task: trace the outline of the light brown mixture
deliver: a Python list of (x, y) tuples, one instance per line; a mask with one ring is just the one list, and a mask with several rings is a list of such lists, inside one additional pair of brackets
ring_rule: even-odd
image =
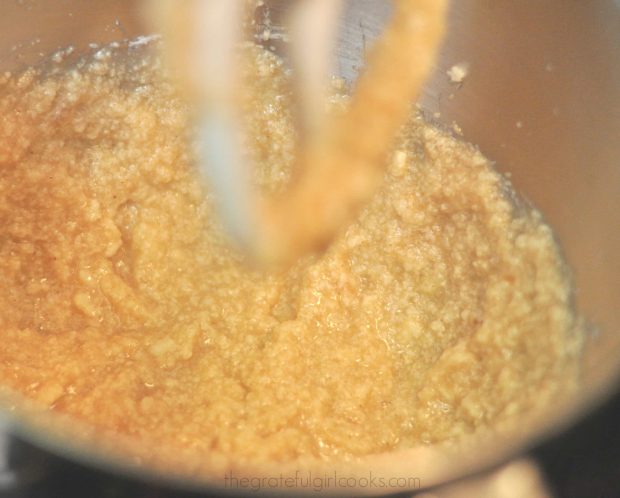
[[(325, 457), (356, 456), (457, 439), (550, 403), (576, 379), (579, 336), (570, 301), (570, 285), (551, 231), (535, 210), (518, 205), (512, 188), (473, 146), (460, 142), (414, 116), (403, 131), (382, 187), (359, 217), (323, 255), (306, 258), (285, 272), (265, 274), (249, 269), (228, 246), (202, 188), (188, 143), (187, 111), (155, 59), (137, 48), (100, 53), (74, 69), (31, 70), (3, 81), (0, 92), (0, 382), (49, 407), (100, 428), (174, 451), (282, 461), (305, 455)], [(251, 114), (251, 147), (258, 160), (257, 183), (272, 192), (286, 187), (295, 145), (287, 82), (275, 57), (256, 51), (256, 97)]]

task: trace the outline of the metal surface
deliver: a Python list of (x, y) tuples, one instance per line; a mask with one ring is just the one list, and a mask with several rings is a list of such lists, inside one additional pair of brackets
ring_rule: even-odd
[[(464, 467), (449, 462), (433, 467), (411, 453), (395, 455), (388, 463), (418, 471), (429, 468), (429, 483), (450, 479), (465, 471), (474, 472), (520, 451), (544, 432), (558, 431), (616, 386), (620, 364), (620, 70), (620, 5), (612, 0), (569, 1), (563, 0), (461, 0), (453, 2), (449, 33), (436, 70), (420, 102), (429, 115), (450, 128), (455, 120), (462, 130), (465, 139), (475, 143), (511, 177), (518, 190), (540, 208), (554, 228), (574, 273), (577, 304), (592, 323), (584, 370), (584, 386), (574, 403), (547, 420), (539, 431), (492, 452), (483, 452)], [(83, 48), (90, 42), (102, 43), (143, 33), (136, 2), (116, 0), (22, 0), (0, 0), (0, 70), (16, 68), (40, 59), (41, 55), (70, 44)], [(390, 8), (385, 1), (350, 1), (339, 44), (338, 72), (350, 79), (362, 63), (364, 48), (380, 28)], [(13, 420), (14, 426), (26, 436), (58, 452), (68, 451), (76, 458), (86, 458), (95, 465), (107, 465), (117, 470), (131, 466), (121, 459), (110, 460), (76, 443), (69, 448), (62, 439)], [(459, 86), (451, 83), (445, 72), (454, 64), (468, 61), (470, 69), (467, 77)]]

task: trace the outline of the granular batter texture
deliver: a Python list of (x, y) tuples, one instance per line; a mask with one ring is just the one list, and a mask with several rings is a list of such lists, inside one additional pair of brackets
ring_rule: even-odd
[[(382, 187), (355, 222), (323, 254), (307, 257), (287, 270), (267, 273), (248, 267), (226, 242), (194, 164), (187, 109), (161, 70), (159, 59), (141, 48), (105, 49), (69, 69), (50, 67), (5, 77), (0, 87), (0, 377), (2, 385), (109, 434), (117, 434), (159, 448), (197, 455), (220, 454), (230, 458), (282, 462), (300, 457), (345, 458), (446, 441), (494, 428), (552, 402), (576, 382), (580, 335), (572, 308), (570, 284), (551, 231), (536, 211), (519, 203), (510, 185), (477, 150), (413, 116), (399, 137)], [(275, 192), (286, 187), (294, 157), (293, 119), (285, 74), (274, 55), (254, 49), (255, 89), (249, 112), (249, 146), (257, 163), (256, 182), (264, 191)]]

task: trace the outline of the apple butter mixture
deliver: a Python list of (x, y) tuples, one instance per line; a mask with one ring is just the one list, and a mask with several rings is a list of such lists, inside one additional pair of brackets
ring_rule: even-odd
[[(449, 441), (492, 428), (551, 403), (577, 382), (581, 334), (572, 306), (570, 280), (551, 230), (536, 210), (519, 201), (510, 184), (476, 148), (431, 125), (413, 112), (392, 150), (382, 186), (352, 225), (346, 227), (324, 253), (305, 257), (288, 268), (269, 271), (252, 267), (229, 245), (197, 167), (191, 141), (190, 113), (152, 50), (132, 43), (100, 50), (70, 66), (52, 63), (1, 78), (0, 92), (0, 383), (51, 411), (65, 414), (101, 431), (160, 448), (199, 455), (218, 454), (233, 458), (278, 462), (304, 457), (345, 458)], [(295, 156), (294, 116), (288, 77), (279, 58), (252, 47), (253, 95), (247, 111), (248, 146), (256, 163), (255, 185), (265, 193), (280, 192), (287, 186)], [(334, 113), (347, 106), (347, 96), (338, 93), (329, 100)]]

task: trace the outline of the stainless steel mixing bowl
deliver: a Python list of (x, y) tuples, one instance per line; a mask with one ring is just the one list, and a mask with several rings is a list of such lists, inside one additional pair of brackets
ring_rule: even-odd
[[(479, 448), (474, 454), (457, 462), (414, 451), (398, 453), (377, 461), (377, 465), (419, 476), (423, 485), (432, 485), (483, 470), (522, 453), (539, 439), (563, 428), (609, 394), (617, 383), (620, 359), (620, 1), (590, 0), (583, 2), (564, 0), (459, 0), (452, 3), (448, 35), (435, 71), (419, 100), (425, 113), (436, 122), (461, 130), (464, 138), (478, 145), (501, 171), (509, 173), (516, 188), (540, 208), (555, 231), (574, 273), (577, 306), (590, 320), (582, 387), (577, 398), (559, 408), (539, 426), (513, 440)], [(39, 61), (44, 55), (64, 46), (74, 45), (79, 53), (91, 42), (104, 43), (148, 33), (139, 16), (140, 4), (132, 0), (0, 0), (0, 70), (13, 70)], [(337, 73), (352, 79), (362, 62), (365, 47), (380, 30), (391, 6), (386, 0), (349, 0), (337, 49)], [(7, 417), (12, 429), (49, 450), (117, 472), (132, 472), (144, 478), (167, 478), (172, 476), (138, 467), (123, 458), (46, 431), (44, 426)], [(462, 83), (453, 83), (445, 73), (451, 66), (466, 62), (470, 70)], [(190, 479), (182, 484), (178, 479), (171, 485), (195, 486), (205, 489), (219, 485)], [(279, 10), (286, 9), (286, 0), (273, 2), (273, 18), (277, 20)]]

